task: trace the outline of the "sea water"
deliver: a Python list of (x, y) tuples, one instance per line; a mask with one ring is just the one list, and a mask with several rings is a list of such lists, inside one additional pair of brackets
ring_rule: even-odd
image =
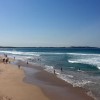
[[(46, 48), (35, 47), (31, 48), (2, 48), (0, 49), (0, 53), (1, 55), (6, 54), (11, 57), (15, 57), (18, 60), (22, 60), (27, 62), (40, 64), (44, 69), (45, 70), (51, 73), (54, 73), (54, 69), (57, 76), (58, 77), (73, 85), (75, 87), (82, 87), (88, 90), (88, 95), (93, 96), (96, 100), (100, 100), (100, 48), (87, 48), (89, 47), (81, 48), (52, 48), (48, 47)], [(62, 71), (61, 69), (62, 67)]]

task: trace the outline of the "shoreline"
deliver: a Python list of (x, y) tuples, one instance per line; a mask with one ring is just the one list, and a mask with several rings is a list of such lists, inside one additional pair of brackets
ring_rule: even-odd
[(33, 100), (33, 97), (36, 100), (48, 100), (50, 99), (46, 96), (44, 94), (39, 87), (33, 84), (30, 84), (23, 82), (23, 78), (25, 77), (25, 74), (22, 68), (20, 70), (16, 65), (8, 64), (0, 63), (0, 100)]
[(57, 76), (48, 72), (44, 71), (40, 66), (33, 65), (35, 64), (28, 64), (28, 65), (24, 62), (19, 63), (22, 64), (24, 66), (28, 66), (28, 68), (32, 68), (37, 71), (32, 75), (29, 75), (28, 77), (29, 72), (28, 75), (26, 71), (25, 73), (26, 77), (24, 78), (24, 82), (31, 84), (34, 84), (40, 87), (45, 95), (51, 100), (68, 100), (66, 99), (71, 100), (75, 100), (76, 97), (76, 100), (95, 100), (85, 92), (87, 92), (87, 91), (81, 87), (74, 87), (70, 84), (59, 78), (57, 78)]
[[(14, 60), (10, 58), (11, 62), (12, 62), (11, 64), (3, 63), (1, 61), (0, 66), (0, 100), (33, 100), (33, 97), (36, 100), (94, 100), (93, 98), (87, 95), (85, 89), (78, 87), (74, 87), (70, 84), (59, 78), (54, 74), (52, 74), (43, 70), (43, 69), (40, 65), (32, 64), (27, 64), (27, 63), (23, 61), (19, 61), (18, 63), (14, 64)], [(19, 65), (22, 67), (18, 68), (18, 66)], [(17, 61), (16, 59), (15, 62)]]

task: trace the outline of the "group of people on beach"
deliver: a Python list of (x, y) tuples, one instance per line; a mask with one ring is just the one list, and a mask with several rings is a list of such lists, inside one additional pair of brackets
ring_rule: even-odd
[(4, 54), (4, 58), (2, 59), (3, 63), (10, 63), (9, 59), (7, 55), (8, 54)]
[(3, 63), (10, 63), (9, 58), (3, 58)]

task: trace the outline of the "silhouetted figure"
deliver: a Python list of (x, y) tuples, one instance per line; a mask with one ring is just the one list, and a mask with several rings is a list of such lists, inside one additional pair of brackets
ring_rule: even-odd
[(78, 70), (80, 71), (80, 67)]
[(28, 65), (28, 60), (27, 63)]
[(3, 58), (3, 62), (5, 63), (5, 58)]
[(6, 58), (5, 62), (8, 63), (9, 62), (9, 58)]
[(61, 71), (63, 71), (62, 67), (61, 66)]
[(55, 68), (54, 70), (54, 75), (55, 73)]
[(4, 54), (5, 57), (7, 57), (7, 54)]
[(20, 65), (18, 65), (19, 70), (20, 69)]

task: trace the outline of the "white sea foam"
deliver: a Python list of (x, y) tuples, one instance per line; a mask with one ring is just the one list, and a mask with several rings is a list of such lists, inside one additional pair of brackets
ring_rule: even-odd
[(70, 58), (68, 61), (70, 63), (79, 63), (88, 64), (92, 65), (97, 66), (98, 69), (100, 69), (100, 54), (89, 54), (75, 53), (67, 53), (73, 56), (71, 60)]
[(74, 55), (78, 56), (78, 55), (91, 56), (99, 56), (100, 58), (100, 54), (91, 54), (79, 53), (65, 53), (69, 55)]
[(68, 60), (69, 63), (78, 63), (78, 61), (72, 60)]
[(73, 87), (82, 87), (87, 84), (90, 83), (92, 82), (87, 80), (83, 80), (79, 79), (81, 80), (75, 79), (76, 78), (72, 75), (60, 74), (56, 76), (58, 77), (73, 85)]
[(2, 53), (13, 54), (22, 54), (22, 52), (14, 51), (0, 51)]
[(68, 54), (66, 53), (51, 52), (23, 52), (14, 50), (10, 51), (3, 50), (5, 51), (0, 50), (0, 53), (10, 54), (15, 55), (30, 56), (35, 56), (46, 55), (44, 54), (49, 55), (57, 55)]
[(100, 69), (100, 66), (98, 66), (98, 69)]
[(79, 86), (77, 87), (83, 87), (85, 85), (89, 83), (91, 83), (91, 81), (83, 80), (82, 81), (78, 81), (72, 85), (75, 87)]
[(83, 59), (79, 59), (73, 60), (68, 60), (69, 63), (80, 63), (92, 65), (97, 66), (98, 69), (100, 69), (100, 64), (99, 60), (100, 58), (96, 58), (95, 60), (92, 58), (85, 59), (87, 58)]
[(88, 91), (87, 94), (89, 96), (93, 98), (95, 99), (93, 100), (100, 100), (96, 98), (91, 91)]
[(43, 66), (47, 72), (53, 73), (54, 68), (55, 67), (46, 65), (44, 66)]
[[(69, 72), (65, 74), (60, 71), (59, 69), (55, 69), (55, 74), (56, 72), (57, 77), (73, 85), (73, 87), (82, 87), (87, 84), (92, 82), (88, 80), (83, 79), (85, 78), (82, 79), (82, 78), (85, 74), (83, 75), (82, 73), (81, 76), (82, 76), (80, 79), (79, 75), (80, 77), (80, 72), (75, 73), (77, 72), (73, 72), (67, 71)], [(47, 66), (47, 65), (44, 67), (47, 72), (54, 73), (54, 67), (52, 66)], [(86, 77), (87, 77), (87, 76), (86, 75)]]
[(3, 53), (16, 55), (22, 55), (25, 56), (23, 55), (34, 56), (40, 56), (39, 53), (35, 52), (26, 52), (14, 51), (0, 51), (0, 53)]
[(53, 54), (54, 55), (58, 55), (67, 54), (67, 53), (55, 52), (38, 52), (41, 54), (45, 54), (52, 55)]

